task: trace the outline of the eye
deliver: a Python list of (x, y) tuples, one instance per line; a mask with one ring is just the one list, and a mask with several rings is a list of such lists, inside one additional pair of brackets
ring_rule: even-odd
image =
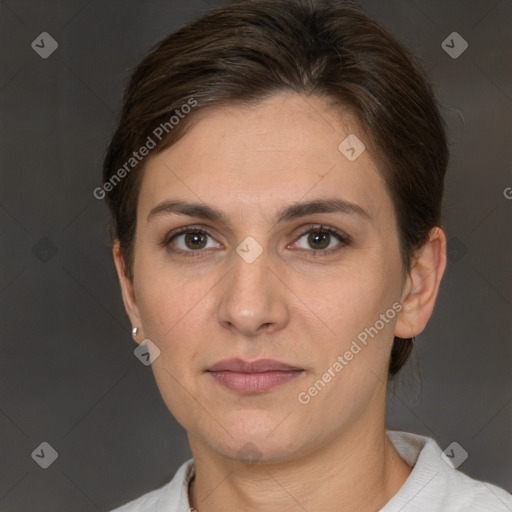
[(188, 227), (181, 228), (169, 234), (162, 243), (162, 245), (166, 246), (170, 252), (180, 253), (186, 256), (197, 256), (201, 255), (203, 250), (219, 247), (216, 243), (212, 243), (213, 239), (209, 233), (203, 229), (188, 226)]
[[(168, 251), (179, 255), (197, 257), (204, 256), (207, 249), (219, 248), (221, 247), (207, 231), (201, 227), (187, 226), (171, 232), (159, 245), (166, 247)], [(294, 244), (300, 249), (306, 251), (313, 256), (320, 256), (333, 254), (350, 243), (350, 237), (341, 233), (335, 229), (322, 226), (323, 225), (309, 225), (307, 231), (303, 232)]]
[(308, 250), (309, 249), (313, 249), (313, 255), (330, 254), (349, 244), (349, 237), (332, 228), (327, 228), (323, 226), (309, 226), (309, 229), (300, 236), (296, 243), (299, 248)]

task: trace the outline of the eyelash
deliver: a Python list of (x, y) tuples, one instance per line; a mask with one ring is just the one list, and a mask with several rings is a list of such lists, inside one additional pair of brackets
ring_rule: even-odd
[[(335, 229), (316, 224), (307, 226), (307, 228), (298, 236), (297, 240), (312, 232), (319, 232), (331, 235), (338, 239), (339, 243), (334, 249), (324, 250), (312, 250), (302, 249), (312, 254), (312, 257), (318, 257), (331, 255), (339, 251), (344, 247), (349, 245), (351, 241), (350, 237), (340, 232)], [(182, 234), (205, 234), (210, 237), (214, 238), (203, 226), (185, 226), (174, 231), (167, 235), (163, 241), (159, 245), (166, 247), (169, 252), (179, 254), (188, 257), (200, 257), (204, 255), (205, 249), (201, 250), (193, 250), (185, 251), (178, 249), (174, 249), (170, 247), (170, 243), (177, 237)]]

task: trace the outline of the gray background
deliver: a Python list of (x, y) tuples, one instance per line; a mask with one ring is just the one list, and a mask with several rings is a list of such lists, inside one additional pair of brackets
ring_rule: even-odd
[[(1, 68), (0, 295), (1, 356), (0, 361), (0, 511), (106, 511), (165, 483), (190, 454), (185, 434), (162, 402), (149, 367), (143, 366), (134, 356), (129, 323), (124, 312), (110, 254), (106, 207), (91, 194), (101, 182), (100, 166), (106, 144), (112, 132), (129, 72), (155, 43), (184, 22), (215, 5), (206, 1), (64, 1), (6, 0), (0, 3)], [(512, 1), (372, 0), (359, 3), (380, 20), (422, 59), (436, 90), (449, 130), (452, 157), (447, 179), (445, 221), (449, 242), (449, 262), (434, 315), (427, 329), (416, 340), (421, 382), (414, 358), (389, 393), (388, 427), (433, 436), (443, 449), (455, 440), (470, 454), (459, 470), (512, 491), (511, 250), (512, 201), (504, 198), (505, 187), (512, 187), (512, 68)], [(30, 456), (42, 441), (48, 442), (60, 455), (48, 469), (41, 469)], [(58, 42), (58, 48), (47, 60), (40, 57), (30, 45), (45, 30)], [(451, 58), (440, 45), (455, 30), (470, 44), (458, 59)]]

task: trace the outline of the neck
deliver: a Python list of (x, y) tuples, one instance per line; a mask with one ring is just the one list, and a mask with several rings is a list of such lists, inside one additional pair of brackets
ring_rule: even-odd
[(398, 492), (412, 470), (396, 451), (386, 434), (384, 424), (377, 428), (371, 425), (363, 429), (345, 432), (323, 446), (300, 458), (277, 464), (258, 463), (250, 465), (219, 456), (197, 440), (189, 436), (195, 463), (195, 477), (189, 488), (190, 506), (198, 512), (223, 512), (227, 509), (254, 512), (276, 510), (283, 512), (294, 511), (298, 509), (309, 510), (374, 512), (379, 510)]

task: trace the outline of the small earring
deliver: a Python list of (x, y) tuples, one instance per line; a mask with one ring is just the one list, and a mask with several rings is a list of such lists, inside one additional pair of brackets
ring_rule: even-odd
[(138, 327), (134, 327), (132, 330), (132, 337), (135, 338), (138, 332)]

